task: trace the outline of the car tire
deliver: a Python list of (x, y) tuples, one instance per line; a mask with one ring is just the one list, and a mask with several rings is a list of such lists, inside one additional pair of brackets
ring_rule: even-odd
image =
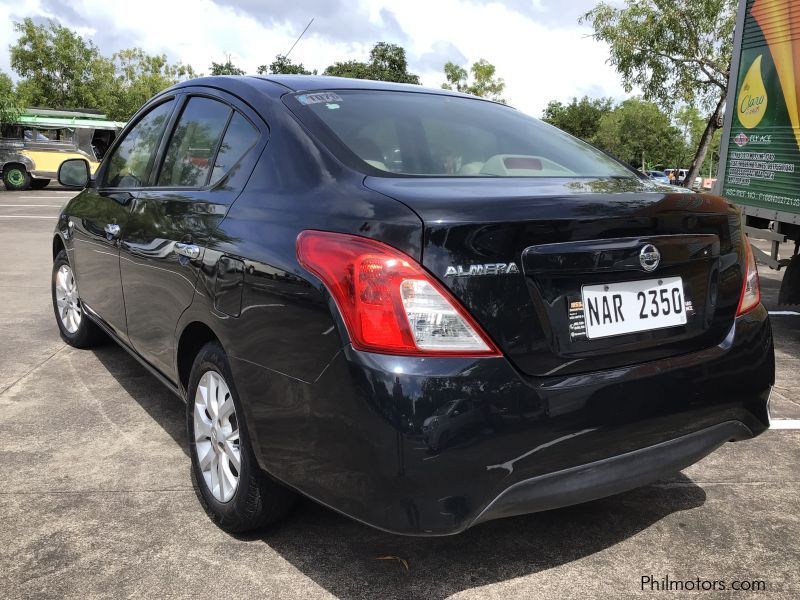
[(226, 354), (218, 342), (210, 342), (202, 348), (195, 359), (190, 376), (187, 397), (187, 429), (192, 467), (192, 478), (197, 497), (209, 517), (222, 529), (230, 533), (240, 533), (259, 529), (279, 520), (288, 513), (294, 503), (295, 493), (272, 479), (260, 469), (252, 449), (239, 396), (236, 390)]
[(21, 191), (26, 190), (30, 186), (31, 180), (30, 175), (24, 166), (19, 164), (14, 164), (10, 165), (6, 165), (3, 170), (3, 183), (8, 191)]
[(30, 185), (31, 189), (36, 190), (40, 190), (46, 188), (49, 184), (51, 180), (47, 179), (31, 178)]
[(784, 273), (779, 292), (778, 305), (796, 305), (800, 304), (800, 255), (795, 255), (790, 261)]
[(51, 292), (54, 311), (61, 338), (69, 345), (78, 348), (88, 348), (96, 345), (105, 340), (105, 333), (84, 313), (71, 267), (65, 250), (61, 250), (54, 259), (51, 282)]

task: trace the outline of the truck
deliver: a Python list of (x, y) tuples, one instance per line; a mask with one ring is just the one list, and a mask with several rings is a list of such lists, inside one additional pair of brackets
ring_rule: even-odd
[[(796, 0), (739, 0), (718, 170), (714, 192), (725, 197), (739, 207), (754, 254), (759, 262), (773, 269), (786, 269), (779, 294), (779, 304), (800, 305), (800, 137), (800, 3)], [(787, 256), (781, 254), (782, 243), (794, 241), (794, 250)], [(760, 250), (751, 240), (767, 240), (770, 245), (770, 252)]]
[(8, 190), (18, 191), (30, 188), (39, 189), (47, 186), (56, 176), (60, 163), (71, 158), (82, 158), (88, 161), (92, 172), (96, 169), (102, 156), (124, 126), (124, 122), (109, 120), (104, 115), (90, 111), (68, 111), (38, 108), (29, 108), (21, 113), (14, 122), (6, 124), (0, 129), (0, 177)]

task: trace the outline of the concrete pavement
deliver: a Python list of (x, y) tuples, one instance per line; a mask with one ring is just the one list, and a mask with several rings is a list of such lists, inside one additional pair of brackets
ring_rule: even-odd
[[(640, 589), (642, 576), (685, 580), (764, 581), (767, 592), (692, 592), (702, 598), (733, 597), (798, 598), (800, 562), (800, 430), (789, 428), (770, 431), (753, 441), (729, 445), (680, 474), (632, 492), (576, 507), (487, 523), (456, 537), (439, 539), (402, 538), (375, 531), (304, 500), (286, 521), (256, 536), (234, 537), (219, 531), (204, 515), (191, 488), (184, 427), (184, 406), (122, 350), (110, 344), (89, 352), (70, 349), (59, 339), (50, 302), (51, 234), (59, 207), (71, 194), (49, 188), (38, 192), (0, 193), (0, 531), (0, 598), (176, 597), (264, 598), (548, 598), (687, 597), (691, 594)], [(779, 366), (772, 413), (783, 419), (800, 419), (800, 315), (773, 316)], [(774, 310), (780, 276), (762, 268), (765, 301)]]

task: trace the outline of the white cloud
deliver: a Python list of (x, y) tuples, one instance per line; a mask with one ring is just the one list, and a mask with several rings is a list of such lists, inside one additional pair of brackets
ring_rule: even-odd
[[(438, 88), (443, 81), (442, 71), (431, 66), (431, 51), (445, 47), (464, 56), (470, 64), (482, 57), (497, 65), (498, 75), (506, 80), (506, 95), (514, 106), (537, 117), (551, 99), (563, 100), (588, 93), (624, 97), (618, 75), (606, 64), (607, 48), (589, 37), (590, 30), (571, 17), (556, 23), (541, 16), (559, 10), (555, 0), (506, 5), (500, 1), (432, 0), (352, 0), (353, 14), (369, 20), (366, 37), (384, 26), (387, 15), (396, 19), (406, 40), (384, 40), (403, 43), (408, 52), (411, 70), (420, 73), (424, 84)], [(212, 61), (220, 62), (228, 52), (234, 63), (251, 73), (289, 48), (303, 27), (297, 21), (275, 20), (267, 24), (245, 11), (210, 0), (140, 0), (120, 4), (103, 0), (30, 0), (23, 4), (0, 0), (0, 13), (11, 16), (0, 21), (0, 69), (9, 71), (8, 45), (16, 39), (10, 22), (26, 17), (55, 18), (93, 40), (106, 55), (125, 47), (139, 46), (152, 53), (166, 53), (171, 60), (190, 64), (198, 71), (207, 72)], [(294, 51), (291, 58), (319, 71), (336, 60), (363, 59), (376, 39), (354, 39), (346, 43), (333, 36), (315, 33), (313, 26)], [(317, 8), (309, 9), (309, 17), (325, 8), (322, 1)], [(532, 10), (517, 10), (524, 5)]]
[[(407, 33), (410, 41), (406, 48), (414, 54), (422, 54), (428, 51), (437, 40), (445, 39), (462, 52), (470, 64), (484, 57), (497, 67), (497, 72), (506, 82), (506, 95), (512, 105), (537, 117), (551, 99), (563, 100), (591, 92), (621, 98), (624, 94), (618, 75), (605, 62), (608, 55), (606, 46), (589, 37), (590, 29), (577, 24), (557, 26), (541, 24), (533, 17), (508, 9), (501, 1), (481, 5), (461, 0), (408, 0), (394, 8), (397, 20)], [(444, 78), (440, 70), (421, 73), (424, 84), (439, 87)]]

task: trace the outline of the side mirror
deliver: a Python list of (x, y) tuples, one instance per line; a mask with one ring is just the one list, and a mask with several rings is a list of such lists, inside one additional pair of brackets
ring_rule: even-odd
[(59, 167), (57, 177), (59, 184), (68, 188), (81, 189), (85, 188), (90, 180), (90, 167), (88, 161), (81, 159), (69, 159), (62, 162)]

